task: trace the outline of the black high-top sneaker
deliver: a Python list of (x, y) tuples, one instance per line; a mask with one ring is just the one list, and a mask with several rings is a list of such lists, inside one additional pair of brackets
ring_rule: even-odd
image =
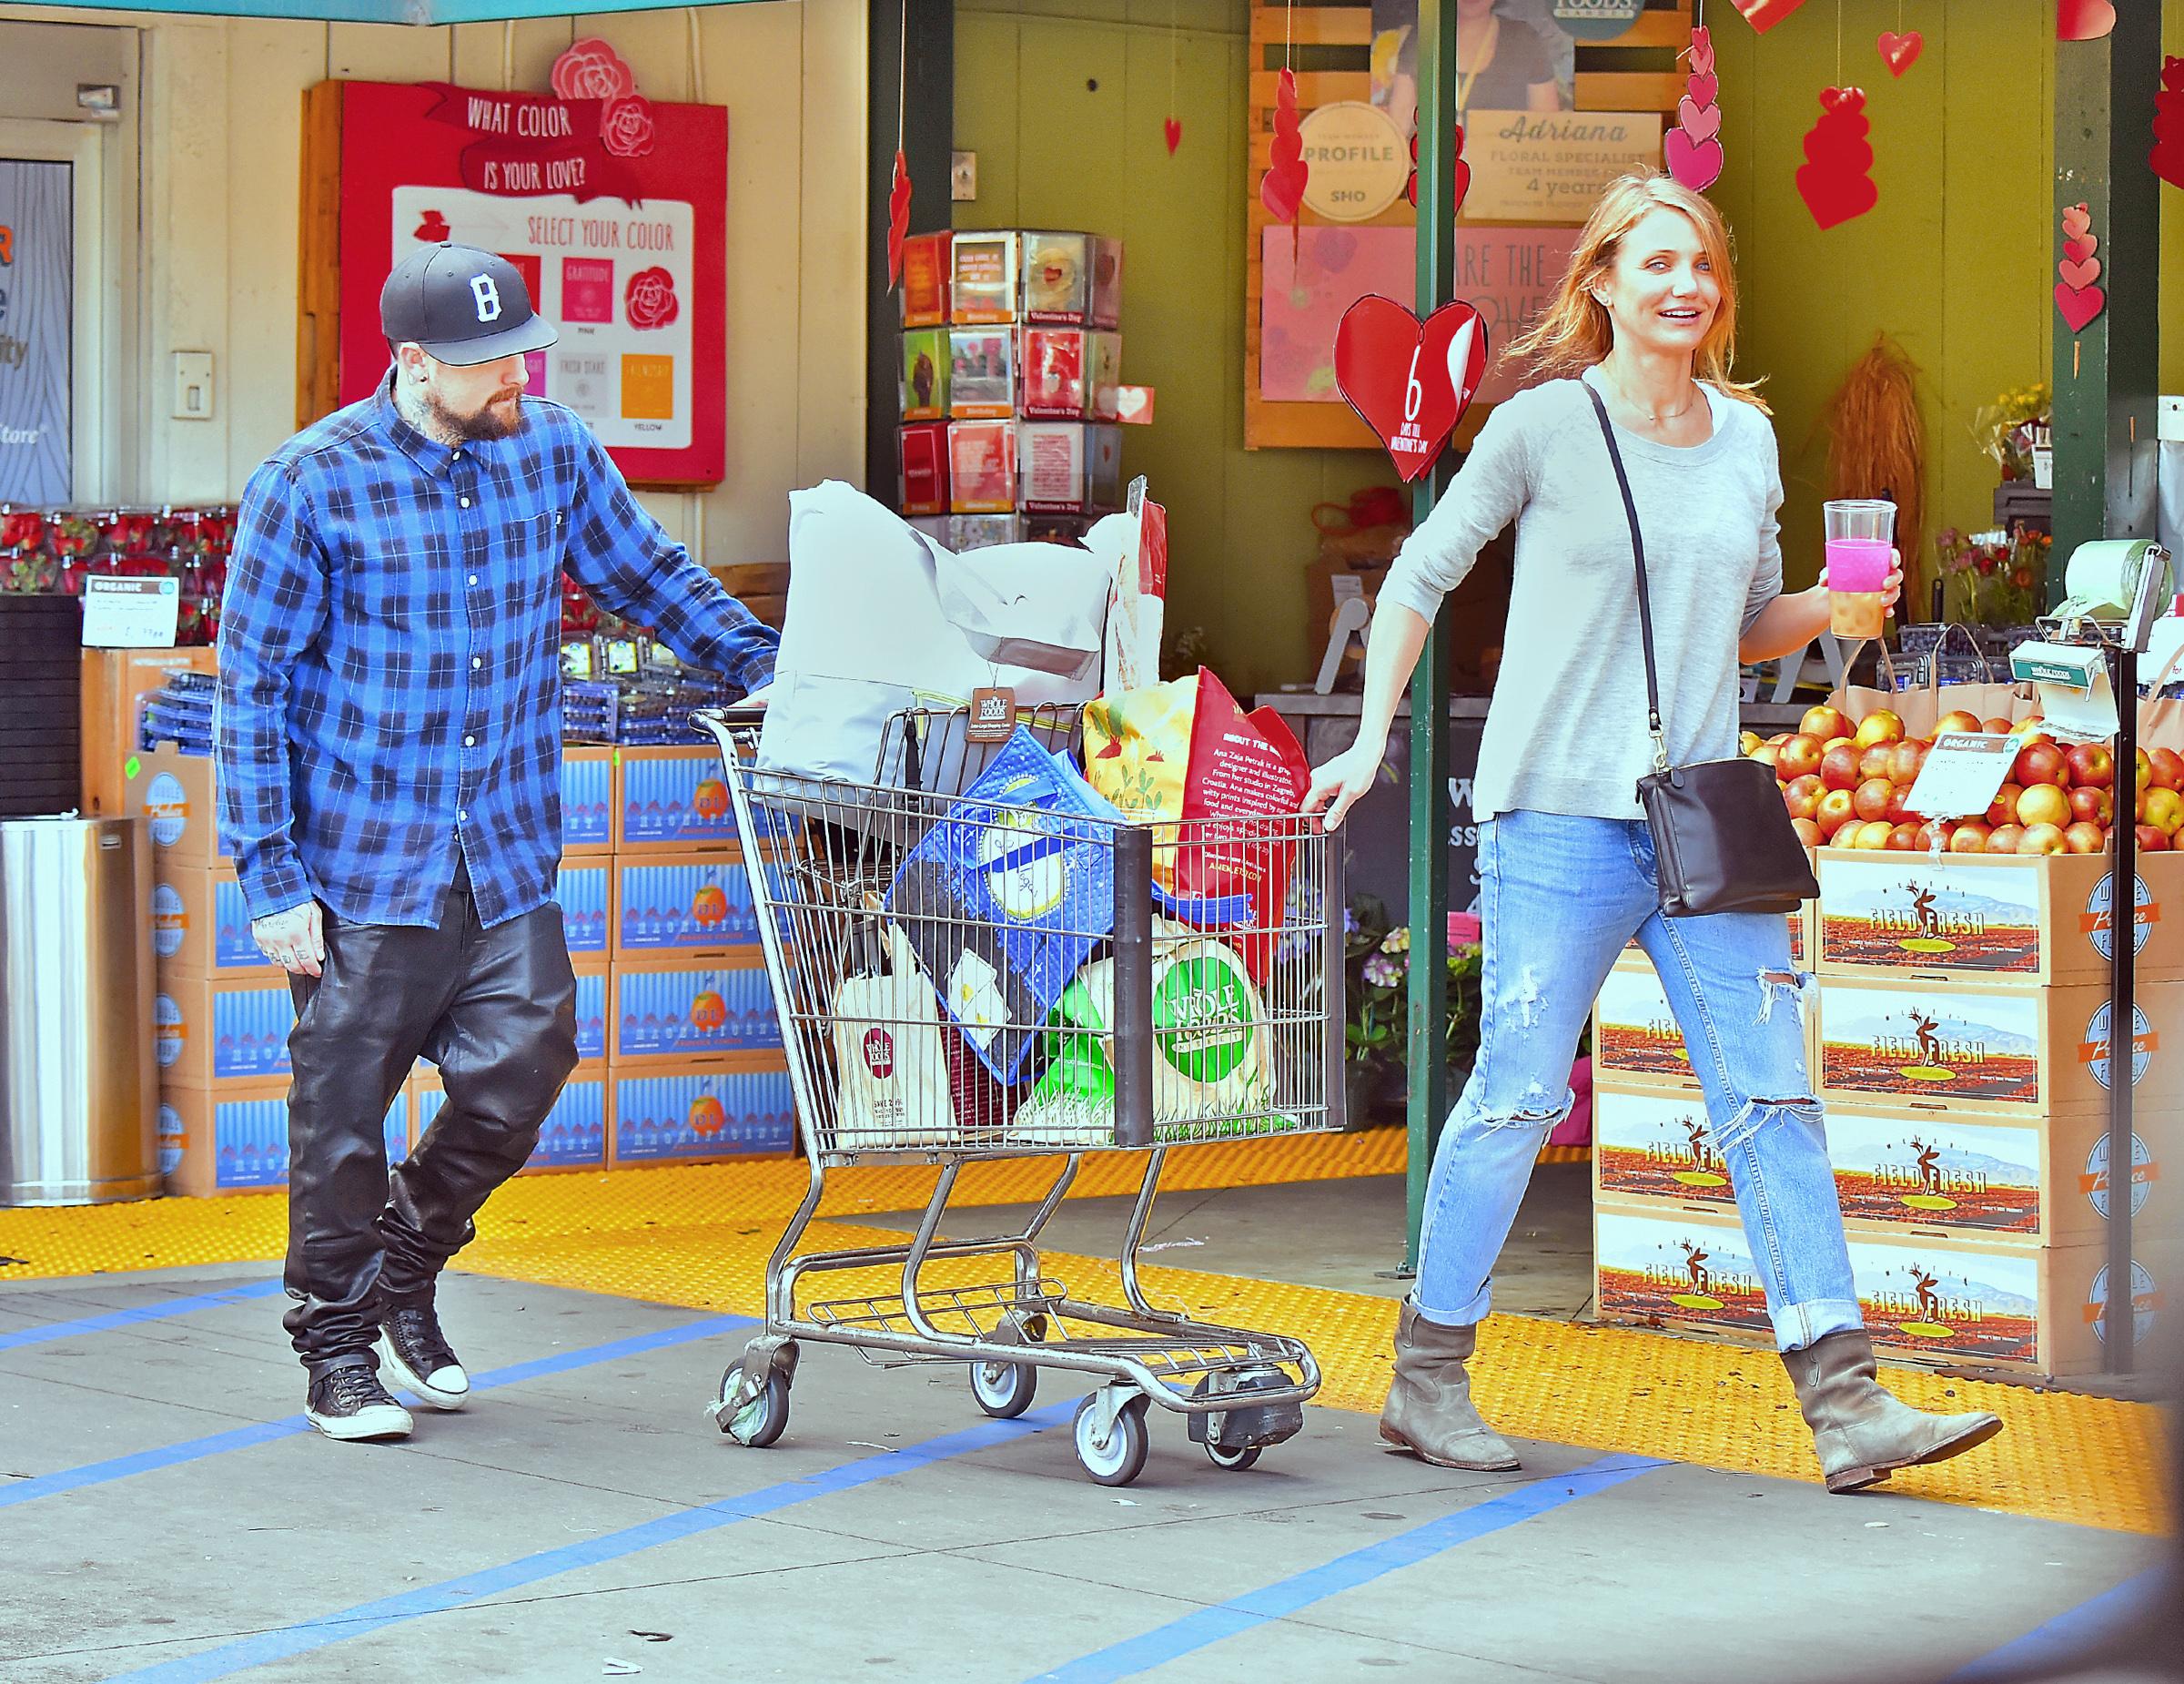
[(306, 1415), (311, 1425), (322, 1435), (339, 1441), (405, 1439), (413, 1430), (410, 1414), (392, 1398), (379, 1379), (368, 1354), (360, 1354), (339, 1360), (315, 1377), (309, 1385)]
[(414, 1298), (390, 1302), (382, 1313), (379, 1354), (392, 1381), (412, 1391), (431, 1406), (447, 1412), (462, 1408), (470, 1391), (468, 1376), (440, 1330), (430, 1289)]

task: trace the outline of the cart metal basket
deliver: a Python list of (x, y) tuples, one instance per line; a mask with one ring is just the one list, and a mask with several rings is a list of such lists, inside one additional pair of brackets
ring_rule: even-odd
[[(972, 742), (964, 713), (911, 712), (892, 720), (877, 762), (893, 781), (854, 785), (760, 769), (753, 715), (706, 709), (694, 717), (719, 739), (810, 1172), (809, 1188), (767, 1264), (765, 1327), (724, 1375), (709, 1415), (736, 1443), (765, 1446), (784, 1432), (801, 1342), (846, 1344), (877, 1365), (965, 1362), (978, 1407), (1006, 1419), (1030, 1407), (1040, 1367), (1075, 1371), (1097, 1382), (1075, 1415), (1074, 1446), (1087, 1474), (1103, 1485), (1127, 1485), (1145, 1466), (1149, 1404), (1180, 1414), (1216, 1465), (1239, 1470), (1299, 1430), (1320, 1369), (1301, 1339), (1196, 1321), (1148, 1302), (1137, 1264), (1167, 1152), (1174, 1145), (1341, 1129), (1344, 938), (1341, 849), (1316, 819), (1287, 815), (1148, 826), (1082, 804), (1042, 805), (1021, 792), (1074, 736), (1075, 708), (1033, 715), (1006, 748)], [(1038, 1241), (1091, 1150), (1140, 1150), (1146, 1163), (1117, 1258), (1124, 1304), (1077, 1297), (1043, 1264)], [(800, 1250), (832, 1169), (875, 1161), (939, 1164), (938, 1182), (906, 1243), (835, 1251)], [(1061, 1166), (1022, 1231), (971, 1239), (943, 1238), (940, 1225), (963, 1164), (978, 1160), (1058, 1154)], [(807, 1277), (885, 1267), (892, 1290), (831, 1298), (807, 1289)], [(964, 1259), (997, 1263), (965, 1284)]]

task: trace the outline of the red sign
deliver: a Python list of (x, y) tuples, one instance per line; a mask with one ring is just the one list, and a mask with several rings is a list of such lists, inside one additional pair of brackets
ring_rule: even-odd
[(1442, 307), (1422, 323), (1405, 307), (1382, 296), (1368, 295), (1350, 306), (1340, 320), (1334, 345), (1337, 388), (1381, 440), (1404, 481), (1416, 480), (1431, 467), (1484, 379), (1488, 354), (1487, 331), (1476, 309), (1461, 300)]
[(589, 422), (632, 481), (715, 484), (725, 475), (725, 233), (727, 124), (723, 107), (648, 102), (611, 64), (591, 79), (556, 77), (584, 98), (467, 89), (439, 84), (341, 83), (341, 302), (339, 392), (344, 404), (369, 395), (389, 367), (379, 316), (379, 291), (390, 269), (420, 245), (446, 239), (498, 251), (522, 270), (539, 310), (561, 328), (561, 342), (531, 360), (531, 392), (568, 405)]

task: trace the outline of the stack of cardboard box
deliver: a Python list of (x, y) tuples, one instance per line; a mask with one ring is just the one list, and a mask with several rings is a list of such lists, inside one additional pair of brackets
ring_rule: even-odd
[[(2175, 1270), (2180, 1194), (2159, 1167), (2184, 1145), (2184, 857), (2141, 857), (2134, 898), (2138, 985), (2128, 1060), (2117, 1059), (2109, 1018), (2112, 872), (2105, 856), (1997, 857), (1821, 849), (1820, 900), (1808, 918), (1816, 982), (1805, 1006), (1808, 1048), (1864, 1316), (1877, 1344), (1934, 1362), (2069, 1375), (2098, 1370), (2107, 1297), (2110, 1085), (2127, 1071), (2134, 1085), (2134, 1280), (2130, 1289), (2142, 1329)], [(1660, 985), (1640, 959), (1622, 965), (1602, 993), (1596, 1021), (1596, 1277), (1602, 1314), (1764, 1336), (1770, 1327), (1729, 1182)]]

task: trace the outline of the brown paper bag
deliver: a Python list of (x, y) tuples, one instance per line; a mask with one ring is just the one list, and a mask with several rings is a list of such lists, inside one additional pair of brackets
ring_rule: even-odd
[(2184, 753), (2184, 699), (2159, 699), (2162, 689), (2184, 675), (2184, 646), (2146, 682), (2151, 697), (2138, 704), (2138, 731), (2139, 746), (2148, 750), (2167, 748)]
[[(1926, 681), (1901, 690), (1845, 685), (1830, 697), (1830, 703), (1856, 723), (1877, 710), (1892, 710), (1902, 719), (1906, 736), (1932, 739), (1937, 721), (1947, 713), (1959, 710), (1974, 714), (1983, 721), (1999, 717), (2014, 724), (2037, 711), (2029, 686), (2000, 682), (1941, 685), (1938, 681), (1939, 663), (1926, 664)], [(1893, 684), (1896, 667), (1885, 644), (1879, 651), (1884, 677)]]

